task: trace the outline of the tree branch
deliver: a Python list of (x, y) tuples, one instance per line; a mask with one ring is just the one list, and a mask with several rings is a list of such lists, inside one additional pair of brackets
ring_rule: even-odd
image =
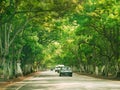
[(25, 22), (25, 23), (21, 25), (23, 27), (18, 28), (17, 32), (16, 32), (10, 41), (9, 46), (10, 48), (10, 46), (13, 42), (18, 34), (23, 30), (24, 30), (29, 21), (33, 19), (35, 17), (39, 15), (36, 15), (32, 17)]

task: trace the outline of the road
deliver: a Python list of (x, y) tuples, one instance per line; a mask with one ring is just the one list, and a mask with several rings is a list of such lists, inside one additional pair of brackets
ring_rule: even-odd
[(73, 73), (73, 77), (69, 77), (65, 76), (59, 77), (59, 74), (53, 71), (42, 71), (44, 72), (40, 72), (39, 74), (32, 77), (23, 81), (15, 83), (14, 85), (8, 87), (6, 90), (120, 90), (120, 81), (115, 81), (100, 79), (95, 78), (82, 75), (74, 74)]

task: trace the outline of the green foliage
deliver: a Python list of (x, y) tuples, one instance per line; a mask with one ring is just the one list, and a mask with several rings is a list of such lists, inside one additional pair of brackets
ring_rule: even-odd
[(97, 65), (101, 67), (108, 64), (107, 62), (114, 63), (114, 65), (119, 62), (120, 56), (120, 27), (119, 29), (120, 23), (120, 0), (85, 0), (87, 1), (81, 0), (25, 0), (2, 0), (0, 3), (0, 58), (4, 57), (3, 56), (12, 61), (12, 59), (21, 61), (23, 66), (29, 64), (34, 65), (32, 64), (38, 63), (42, 65), (49, 65), (51, 66), (57, 64), (63, 64), (78, 67), (82, 64), (83, 66), (92, 65)]

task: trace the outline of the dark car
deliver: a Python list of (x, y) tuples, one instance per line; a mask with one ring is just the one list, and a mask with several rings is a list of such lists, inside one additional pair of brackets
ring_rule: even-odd
[(65, 66), (62, 68), (61, 69), (59, 73), (59, 76), (71, 76), (72, 78), (72, 71), (70, 67), (69, 66)]

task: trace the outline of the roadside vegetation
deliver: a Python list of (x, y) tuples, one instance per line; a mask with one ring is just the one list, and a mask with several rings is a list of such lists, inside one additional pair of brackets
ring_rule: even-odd
[(0, 3), (0, 77), (6, 80), (29, 74), (30, 73), (35, 72), (39, 70), (43, 70), (49, 67), (55, 66), (57, 64), (63, 64), (72, 67), (74, 71), (93, 75), (109, 77), (109, 76), (116, 77), (120, 77), (120, 0), (1, 0)]

